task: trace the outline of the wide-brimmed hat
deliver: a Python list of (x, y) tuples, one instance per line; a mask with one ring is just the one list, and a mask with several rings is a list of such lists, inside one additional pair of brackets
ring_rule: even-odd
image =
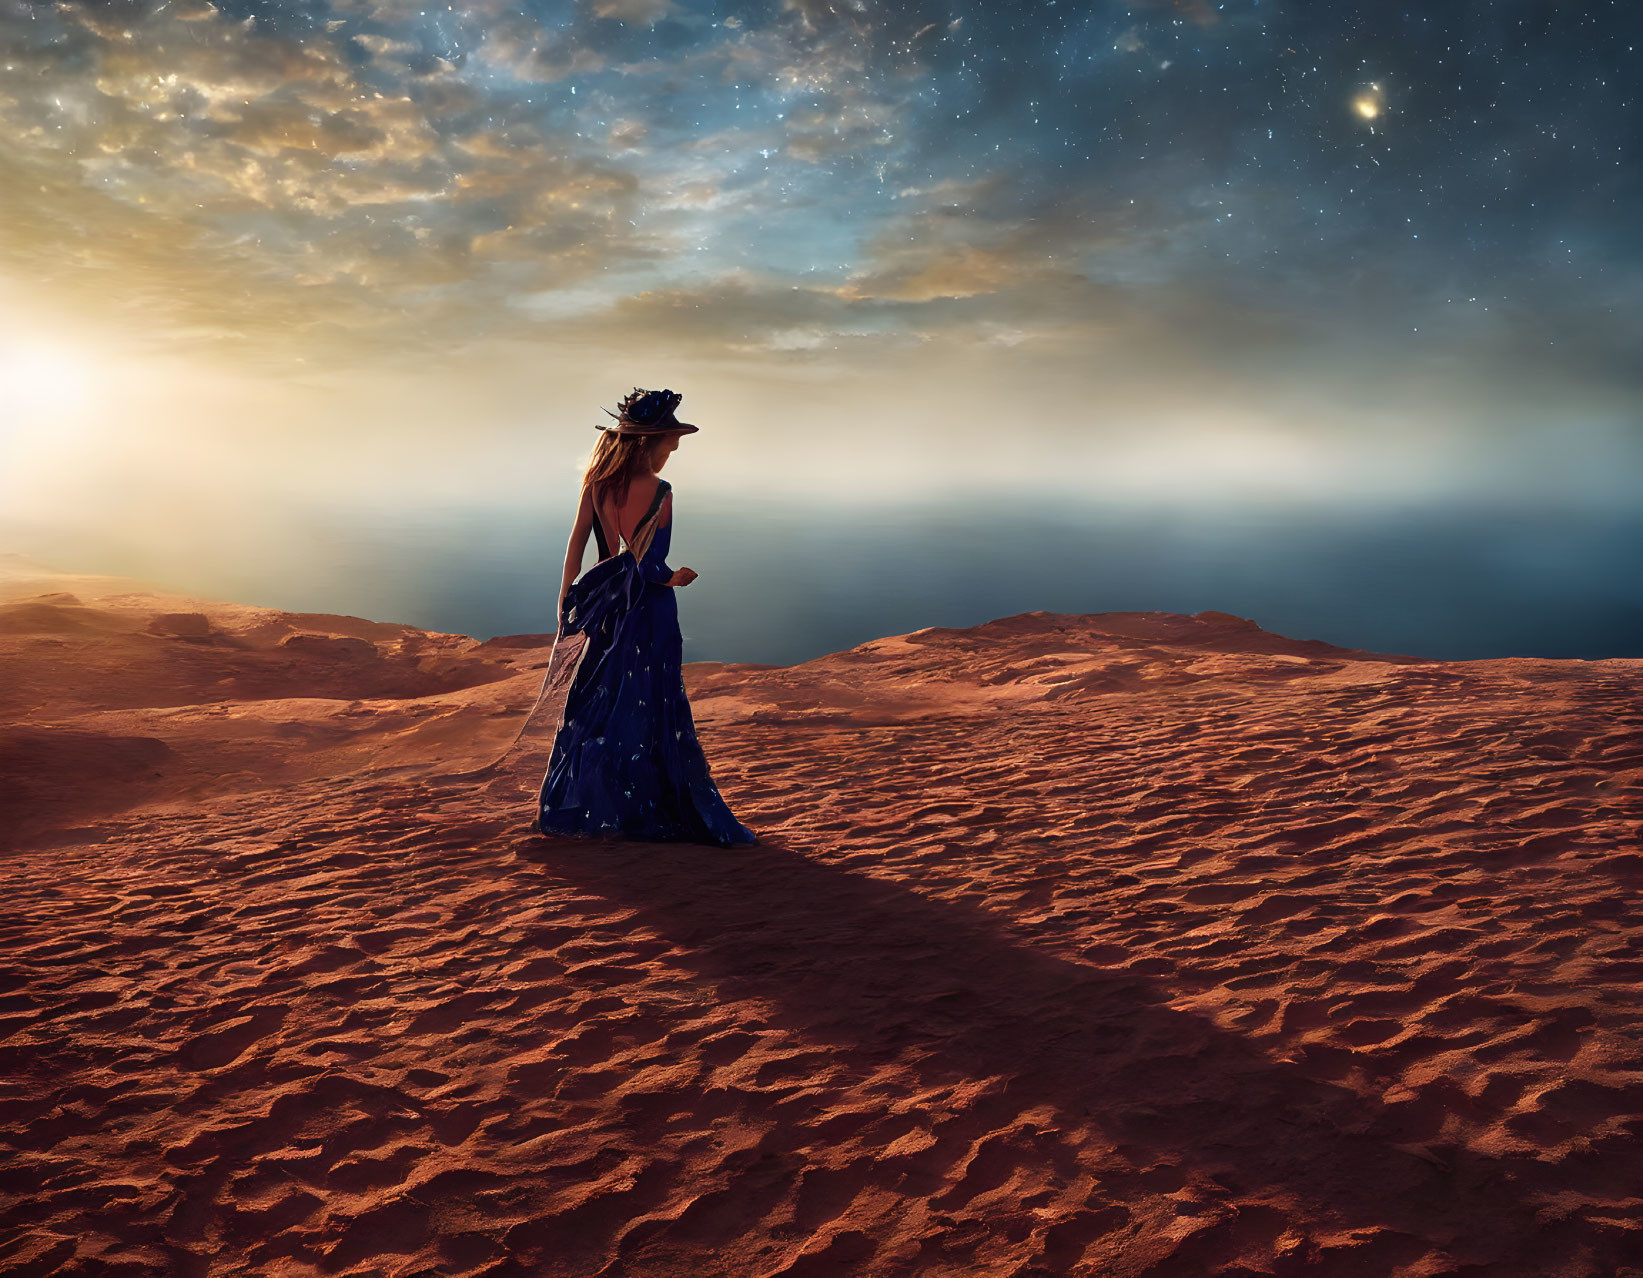
[(636, 387), (621, 403), (619, 412), (603, 409), (617, 421), (613, 423), (596, 423), (596, 428), (620, 435), (647, 435), (696, 432), (700, 427), (678, 420), (674, 412), (682, 400), (682, 395), (667, 389), (647, 391)]

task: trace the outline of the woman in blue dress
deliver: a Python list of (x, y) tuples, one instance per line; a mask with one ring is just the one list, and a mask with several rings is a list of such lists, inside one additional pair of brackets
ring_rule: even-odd
[[(665, 561), (671, 542), (672, 487), (657, 474), (683, 435), (699, 429), (675, 417), (681, 394), (635, 389), (606, 425), (583, 477), (580, 503), (568, 545), (559, 605), (559, 630), (545, 685), (566, 691), (547, 771), (538, 794), (536, 828), (543, 833), (737, 846), (756, 843), (756, 835), (733, 816), (716, 787), (698, 739), (682, 676), (682, 642), (675, 591), (698, 576), (690, 568), (671, 569)], [(584, 573), (581, 569), (590, 530), (598, 541), (599, 561)]]

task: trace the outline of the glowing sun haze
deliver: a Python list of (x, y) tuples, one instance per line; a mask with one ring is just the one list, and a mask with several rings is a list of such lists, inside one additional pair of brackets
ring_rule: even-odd
[(1639, 328), (1638, 19), (1616, 6), (1574, 21), (1497, 6), (1443, 4), (1347, 17), (1334, 6), (1270, 3), (829, 4), (814, 0), (712, 6), (648, 0), (542, 5), (168, 0), (51, 6), (0, 0), (0, 474), (7, 543), (108, 560), (187, 583), (228, 520), (262, 546), (346, 548), (358, 522), (464, 510), (547, 512), (551, 560), (600, 411), (635, 385), (681, 390), (682, 416), (702, 426), (669, 464), (686, 512), (756, 494), (811, 511), (896, 511), (983, 498), (1034, 509), (1270, 507), (1389, 510), (1462, 501), (1625, 509), (1638, 498), (1643, 388), (1632, 343)]

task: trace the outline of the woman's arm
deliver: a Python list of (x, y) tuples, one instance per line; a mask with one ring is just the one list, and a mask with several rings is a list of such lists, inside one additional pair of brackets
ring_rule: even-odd
[(580, 574), (594, 515), (590, 486), (583, 486), (580, 502), (568, 542), (561, 586), (559, 590), (556, 618), (562, 614), (564, 599), (571, 585)]

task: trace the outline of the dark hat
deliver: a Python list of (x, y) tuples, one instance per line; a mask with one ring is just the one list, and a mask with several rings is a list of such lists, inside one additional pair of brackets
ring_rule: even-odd
[(596, 428), (620, 435), (646, 435), (672, 433), (691, 433), (699, 429), (696, 425), (680, 422), (674, 413), (683, 396), (668, 389), (647, 391), (636, 387), (621, 403), (619, 412), (605, 411), (616, 420), (614, 424), (596, 423)]

